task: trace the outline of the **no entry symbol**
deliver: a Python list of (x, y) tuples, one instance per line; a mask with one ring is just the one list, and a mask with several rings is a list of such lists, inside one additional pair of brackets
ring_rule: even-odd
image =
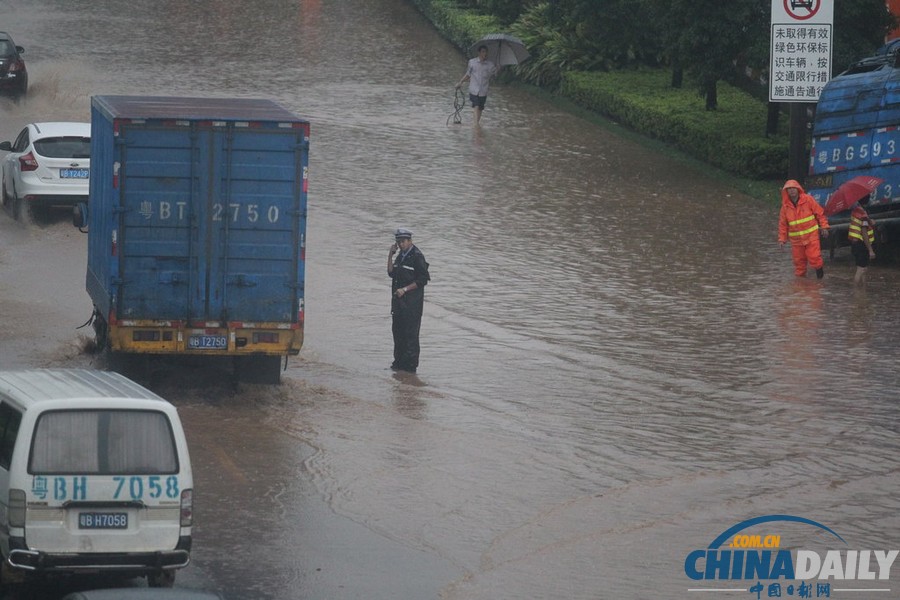
[(822, 0), (784, 0), (784, 7), (787, 14), (792, 18), (798, 20), (806, 20), (814, 16), (818, 11), (822, 4)]

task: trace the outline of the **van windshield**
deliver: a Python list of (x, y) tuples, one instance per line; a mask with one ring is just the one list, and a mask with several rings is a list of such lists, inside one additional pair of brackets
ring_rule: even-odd
[(172, 474), (178, 471), (177, 453), (173, 434), (167, 417), (162, 412), (126, 410), (73, 410), (69, 411), (49, 411), (41, 415), (37, 421), (29, 463), (29, 474), (89, 474), (104, 475), (131, 474)]

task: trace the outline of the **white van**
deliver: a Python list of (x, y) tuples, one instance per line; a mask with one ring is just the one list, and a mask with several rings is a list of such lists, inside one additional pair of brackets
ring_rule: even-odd
[(147, 575), (151, 587), (171, 587), (177, 570), (190, 562), (193, 482), (187, 442), (175, 407), (149, 390), (116, 373), (73, 369), (43, 369), (0, 372), (0, 551), (3, 561), (1, 577), (4, 581), (61, 573), (114, 572), (131, 576)]

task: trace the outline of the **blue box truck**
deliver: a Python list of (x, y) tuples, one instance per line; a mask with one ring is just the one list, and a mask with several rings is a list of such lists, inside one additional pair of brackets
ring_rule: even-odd
[(310, 123), (271, 100), (97, 95), (91, 98), (91, 171), (88, 204), (76, 209), (75, 224), (88, 230), (87, 291), (94, 304), (93, 324), (99, 347), (117, 353), (234, 356), (240, 372), (251, 372), (250, 380), (279, 382), (283, 357), (299, 354), (303, 340), (305, 243)]

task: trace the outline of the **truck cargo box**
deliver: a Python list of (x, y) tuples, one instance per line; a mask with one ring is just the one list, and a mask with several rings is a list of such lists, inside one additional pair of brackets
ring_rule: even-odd
[(88, 238), (87, 290), (94, 304), (98, 341), (114, 351), (138, 353), (175, 353), (278, 357), (298, 353), (302, 343), (309, 134), (309, 123), (272, 101), (256, 99), (154, 97), (139, 96), (93, 96), (91, 104), (91, 179), (87, 214)]
[[(867, 209), (878, 225), (877, 244), (900, 241), (900, 53), (900, 45), (893, 43), (886, 46), (874, 56), (859, 61), (825, 85), (818, 100), (813, 128), (808, 177), (806, 181), (807, 191), (823, 206), (842, 184), (858, 176), (872, 176), (883, 180), (873, 194)], [(849, 211), (829, 217), (829, 221), (836, 233), (828, 242), (831, 246), (847, 244), (846, 233), (849, 223)]]

